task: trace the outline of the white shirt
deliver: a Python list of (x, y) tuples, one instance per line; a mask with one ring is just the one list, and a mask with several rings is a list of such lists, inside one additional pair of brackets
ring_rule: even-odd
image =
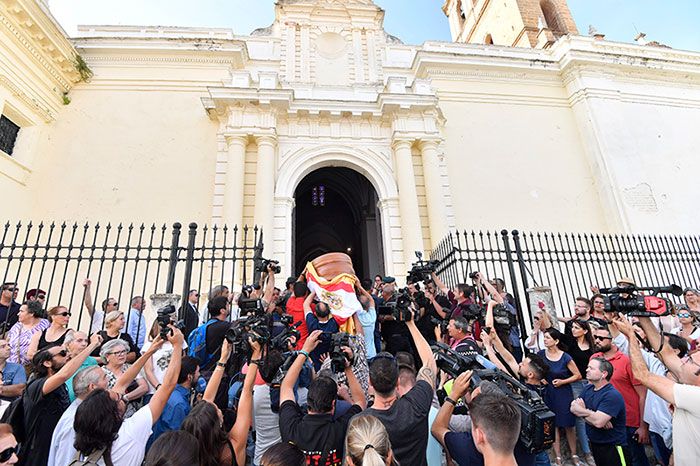
[(77, 409), (82, 400), (76, 398), (66, 410), (61, 417), (55, 428), (52, 438), (47, 466), (62, 466), (70, 464), (76, 455), (76, 451), (74, 447), (75, 433), (73, 426)]
[[(700, 339), (700, 327), (695, 327), (694, 331), (690, 334), (690, 338), (694, 340), (696, 340)], [(669, 332), (675, 335), (679, 335), (681, 330), (682, 330), (682, 327), (677, 327), (673, 329)]]
[(696, 466), (700, 457), (700, 387), (687, 385), (676, 383), (673, 388), (675, 404), (676, 408), (673, 417), (673, 446), (675, 466)]
[[(131, 417), (125, 420), (119, 430), (117, 438), (112, 445), (111, 458), (114, 466), (141, 466), (145, 456), (145, 450), (147, 442), (152, 432), (153, 419), (150, 407), (147, 405), (140, 409)], [(100, 458), (97, 463), (100, 466), (106, 466), (103, 458)], [(81, 460), (86, 459), (82, 455)]]
[[(172, 343), (166, 340), (161, 348), (154, 353), (151, 359), (154, 375), (159, 384), (163, 383), (164, 376), (171, 359), (173, 348)], [(145, 376), (145, 369), (143, 373), (148, 383), (149, 389), (148, 393), (151, 394), (155, 393), (156, 387), (153, 387)], [(152, 341), (146, 341), (142, 349), (144, 353), (149, 349), (152, 344)], [(183, 342), (183, 349), (187, 350), (187, 343)]]
[(105, 315), (104, 311), (100, 310), (95, 310), (93, 314), (92, 319), (91, 333), (95, 333), (103, 329), (103, 324)]

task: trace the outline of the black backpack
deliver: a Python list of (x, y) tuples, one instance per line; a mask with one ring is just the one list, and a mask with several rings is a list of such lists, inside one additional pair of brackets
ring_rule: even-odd
[(23, 443), (26, 439), (27, 432), (31, 431), (31, 427), (28, 431), (25, 427), (24, 406), (24, 401), (28, 388), (37, 379), (32, 379), (27, 385), (21, 396), (11, 402), (0, 419), (0, 422), (11, 425), (13, 430), (14, 435), (18, 443)]

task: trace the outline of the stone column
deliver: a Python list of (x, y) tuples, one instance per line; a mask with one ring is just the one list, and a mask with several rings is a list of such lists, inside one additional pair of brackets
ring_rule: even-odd
[(422, 154), (422, 161), (429, 221), (431, 247), (438, 243), (448, 233), (447, 209), (446, 209), (440, 172), (440, 161), (438, 155), (438, 141), (432, 140), (425, 140), (421, 142), (420, 147)]
[(397, 139), (392, 144), (395, 156), (395, 171), (397, 175), (397, 180), (399, 195), (399, 209), (401, 217), (401, 226), (405, 263), (406, 268), (410, 267), (410, 264), (416, 260), (414, 252), (424, 250), (416, 187), (411, 148), (413, 142), (408, 139)]
[(226, 136), (226, 140), (228, 147), (228, 152), (225, 193), (224, 197), (223, 222), (230, 227), (237, 225), (242, 229), (244, 198), (245, 159), (248, 142), (248, 137), (244, 135)]
[(273, 236), (274, 202), (275, 186), (275, 176), (276, 138), (270, 135), (256, 137), (257, 145), (257, 172), (256, 176), (254, 218), (256, 225), (263, 228), (264, 234), (264, 239), (271, 247)]

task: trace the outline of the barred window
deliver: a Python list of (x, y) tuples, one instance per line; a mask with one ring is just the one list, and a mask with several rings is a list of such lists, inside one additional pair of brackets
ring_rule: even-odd
[(20, 127), (4, 115), (0, 116), (0, 150), (11, 156), (12, 154)]

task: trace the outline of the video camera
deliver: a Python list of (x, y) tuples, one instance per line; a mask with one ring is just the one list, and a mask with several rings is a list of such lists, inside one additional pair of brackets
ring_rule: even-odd
[(289, 315), (281, 315), (281, 321), (284, 326), (284, 330), (276, 336), (270, 340), (269, 345), (271, 349), (277, 349), (283, 352), (289, 351), (289, 344), (292, 338), (299, 342), (300, 334), (298, 328), (302, 322), (300, 321), (295, 324), (292, 324), (293, 318)]
[(160, 327), (160, 338), (167, 341), (168, 334), (172, 333), (172, 331), (169, 327), (169, 325), (172, 325), (180, 330), (184, 330), (185, 326), (184, 320), (180, 320), (174, 323), (171, 316), (177, 311), (174, 305), (169, 305), (162, 308), (157, 311), (157, 320)]
[(418, 312), (412, 308), (413, 301), (407, 288), (404, 288), (399, 290), (395, 299), (377, 307), (377, 313), (380, 315), (392, 315), (396, 321), (405, 321), (403, 322), (414, 320)]
[(266, 344), (270, 339), (270, 326), (269, 315), (248, 315), (236, 321), (232, 322), (230, 328), (225, 332), (225, 337), (231, 346), (232, 353), (250, 355), (252, 351), (250, 346), (249, 339), (256, 341), (262, 345)]
[(478, 387), (482, 380), (487, 380), (496, 384), (504, 394), (513, 400), (521, 411), (521, 432), (519, 441), (529, 452), (534, 453), (547, 449), (553, 444), (555, 437), (555, 416), (545, 404), (540, 396), (536, 391), (529, 388), (521, 382), (502, 371), (485, 369), (478, 361), (477, 356), (458, 353), (445, 344), (439, 343), (432, 346), (438, 368), (442, 370), (453, 378), (468, 370), (473, 370), (471, 382), (472, 389)]
[(273, 273), (277, 274), (281, 273), (281, 268), (279, 265), (279, 261), (261, 258), (257, 263), (255, 267), (255, 271), (264, 273), (269, 271)]
[(255, 299), (245, 298), (241, 297), (238, 302), (239, 310), (239, 314), (242, 316), (246, 316), (251, 315), (260, 316), (265, 315), (265, 309), (261, 299)]
[[(350, 347), (350, 337), (348, 333), (340, 332), (342, 333), (336, 333), (332, 335), (330, 355), (331, 362), (330, 364), (332, 372), (336, 374), (344, 372), (345, 368), (345, 363), (348, 359), (347, 355), (342, 349), (342, 347)], [(352, 359), (348, 362), (352, 363)]]
[[(667, 299), (656, 296), (661, 293), (667, 293), (676, 296), (682, 296), (683, 292), (681, 288), (677, 285), (673, 285), (658, 287), (639, 287), (632, 285), (600, 289), (599, 293), (604, 295), (605, 307), (605, 312), (616, 312), (636, 317), (657, 317), (671, 314), (672, 303)], [(651, 294), (646, 296), (638, 294), (640, 292), (650, 292)]]
[(435, 272), (440, 263), (436, 260), (432, 260), (424, 261), (422, 258), (422, 252), (418, 251), (414, 251), (418, 261), (412, 264), (412, 268), (408, 271), (407, 278), (407, 283), (417, 283), (431, 280), (431, 274)]

